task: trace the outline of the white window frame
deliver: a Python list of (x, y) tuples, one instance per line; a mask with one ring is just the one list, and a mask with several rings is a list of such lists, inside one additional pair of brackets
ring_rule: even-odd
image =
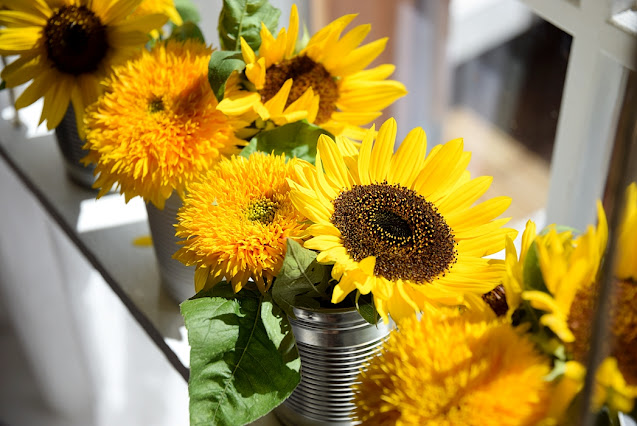
[(613, 19), (613, 2), (609, 0), (581, 0), (577, 3), (565, 0), (520, 0), (542, 18), (573, 36), (553, 151), (546, 217), (547, 223), (566, 224), (581, 229), (596, 221), (595, 202), (603, 196), (617, 126), (617, 122), (629, 71), (636, 69), (637, 42), (634, 32), (618, 26)]

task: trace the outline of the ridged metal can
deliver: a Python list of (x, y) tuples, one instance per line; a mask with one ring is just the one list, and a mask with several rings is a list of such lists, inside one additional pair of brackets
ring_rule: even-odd
[(195, 266), (188, 267), (171, 256), (181, 247), (177, 243), (179, 239), (175, 234), (175, 225), (177, 221), (177, 212), (182, 205), (182, 201), (178, 194), (174, 193), (166, 202), (163, 210), (159, 210), (151, 203), (146, 204), (149, 225), (159, 271), (163, 286), (175, 301), (181, 303), (195, 294), (194, 281)]
[(84, 166), (80, 160), (88, 154), (87, 150), (81, 149), (86, 142), (79, 137), (74, 110), (70, 103), (60, 124), (55, 129), (55, 136), (64, 161), (64, 166), (68, 175), (73, 181), (86, 188), (91, 188), (96, 178), (94, 174), (95, 165)]
[(352, 385), (357, 382), (357, 377), (361, 369), (368, 360), (379, 353), (382, 344), (394, 325), (381, 322), (377, 325), (368, 324), (354, 308), (346, 309), (309, 310), (294, 308), (295, 319), (290, 320), (301, 360), (301, 382), (288, 399), (275, 410), (276, 415), (285, 425), (358, 425), (353, 416), (354, 409)]

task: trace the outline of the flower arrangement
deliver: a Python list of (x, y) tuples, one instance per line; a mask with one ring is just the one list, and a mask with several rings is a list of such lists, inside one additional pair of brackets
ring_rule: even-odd
[[(503, 216), (511, 201), (508, 197), (483, 198), (493, 179), (489, 176), (471, 177), (467, 169), (470, 157), (460, 139), (429, 147), (422, 128), (411, 130), (394, 153), (398, 125), (392, 117), (377, 128), (371, 124), (392, 103), (408, 92), (400, 82), (389, 79), (395, 68), (390, 63), (367, 68), (385, 48), (387, 38), (362, 44), (371, 27), (364, 24), (345, 31), (356, 15), (343, 16), (310, 36), (301, 37), (297, 6), (292, 6), (288, 26), (277, 31), (280, 12), (266, 1), (225, 0), (218, 24), (220, 50), (207, 45), (197, 24), (167, 0), (122, 1), (36, 0), (8, 3), (11, 9), (0, 14), (0, 54), (20, 57), (1, 72), (9, 88), (32, 81), (15, 104), (18, 109), (44, 97), (42, 118), (50, 129), (57, 126), (71, 103), (89, 154), (83, 161), (96, 164), (98, 198), (117, 186), (127, 202), (138, 195), (161, 210), (175, 193), (184, 202), (177, 216), (175, 258), (194, 269), (195, 296), (181, 304), (191, 350), (189, 390), (191, 424), (242, 424), (254, 421), (287, 400), (300, 382), (303, 368), (292, 327), (297, 308), (311, 312), (343, 309), (358, 313), (369, 325), (397, 324), (378, 357), (372, 357), (353, 388), (356, 417), (371, 424), (559, 425), (574, 417), (580, 404), (590, 340), (590, 324), (609, 238), (604, 210), (598, 205), (598, 224), (581, 234), (553, 225), (538, 234), (532, 221), (527, 223), (518, 252), (513, 242), (517, 235)], [(618, 239), (620, 257), (617, 264), (608, 356), (595, 373), (594, 408), (608, 424), (616, 424), (619, 412), (631, 412), (637, 392), (635, 282), (637, 278), (637, 184), (630, 184)], [(169, 36), (161, 28), (169, 18), (174, 25)], [(502, 261), (492, 256), (505, 250)]]
[[(294, 308), (318, 309), (352, 307), (372, 324), (391, 318), (399, 321), (415, 313), (446, 305), (485, 309), (481, 296), (497, 285), (505, 263), (484, 257), (504, 248), (505, 236), (514, 236), (515, 231), (502, 227), (507, 220), (494, 219), (506, 209), (510, 201), (504, 196), (473, 205), (489, 186), (490, 178), (470, 179), (465, 169), (470, 157), (459, 140), (435, 146), (426, 157), (426, 137), (421, 128), (409, 133), (394, 156), (391, 152), (396, 136), (396, 122), (390, 118), (377, 132), (372, 128), (367, 131), (360, 146), (348, 138), (319, 136), (315, 165), (293, 158), (286, 164), (283, 156), (259, 153), (223, 160), (202, 179), (191, 187), (178, 214), (177, 235), (183, 238), (176, 258), (187, 264), (198, 265), (195, 279), (198, 295), (181, 305), (191, 345), (191, 422), (247, 423), (269, 412), (288, 397), (300, 380), (298, 356), (288, 318), (294, 318)], [(248, 412), (240, 407), (250, 405)]]
[[(538, 235), (534, 223), (529, 221), (522, 236), (519, 256), (511, 238), (507, 236), (506, 267), (498, 297), (484, 297), (494, 310), (467, 312), (447, 309), (425, 314), (419, 319), (413, 316), (401, 322), (399, 330), (393, 332), (381, 352), (361, 373), (354, 393), (358, 419), (375, 424), (423, 424), (538, 425), (571, 424), (581, 414), (582, 397), (593, 317), (608, 240), (608, 231), (604, 210), (598, 202), (598, 225), (576, 236), (573, 230), (552, 225)], [(618, 259), (614, 266), (615, 278), (606, 356), (595, 373), (593, 395), (590, 407), (597, 415), (597, 424), (620, 424), (618, 413), (632, 413), (637, 392), (635, 369), (635, 321), (637, 314), (634, 298), (636, 270), (635, 245), (637, 238), (637, 183), (628, 185), (617, 241)]]

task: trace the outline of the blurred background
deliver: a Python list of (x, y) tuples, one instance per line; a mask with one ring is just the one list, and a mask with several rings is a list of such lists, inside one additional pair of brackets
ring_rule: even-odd
[[(353, 25), (372, 23), (372, 31), (366, 41), (389, 37), (386, 50), (375, 64), (390, 63), (397, 65), (393, 78), (405, 83), (410, 94), (396, 102), (376, 124), (393, 115), (398, 121), (399, 141), (411, 128), (420, 126), (426, 131), (430, 147), (454, 138), (464, 138), (466, 150), (472, 151), (471, 174), (494, 176), (494, 182), (487, 196), (508, 195), (514, 199), (508, 212), (515, 227), (522, 229), (527, 219), (534, 219), (540, 228), (545, 223), (564, 223), (580, 229), (595, 221), (595, 200), (604, 199), (609, 210), (616, 200), (608, 184), (622, 179), (625, 171), (617, 165), (634, 151), (637, 14), (634, 0), (365, 0), (298, 0), (297, 6), (310, 34), (339, 16), (358, 13)], [(30, 341), (0, 303), (0, 425), (187, 425), (187, 392), (185, 384), (131, 316), (87, 263), (83, 277), (94, 281), (94, 293), (83, 295), (95, 305), (88, 311), (105, 313), (87, 318), (89, 326), (67, 317), (68, 325), (86, 337), (79, 342), (53, 335), (45, 342)], [(221, 1), (195, 0), (202, 17), (201, 26), (207, 41), (218, 47), (216, 28)], [(47, 371), (33, 359), (34, 352), (50, 350), (48, 362), (54, 367), (58, 361), (68, 369), (50, 379), (35, 376), (34, 371)], [(292, 1), (271, 0), (281, 11), (280, 26), (287, 27)], [(57, 235), (50, 236), (58, 246), (65, 246), (75, 269), (79, 252)], [(14, 179), (5, 170), (0, 185)], [(9, 218), (17, 223), (25, 218)], [(67, 383), (59, 384), (60, 375)]]

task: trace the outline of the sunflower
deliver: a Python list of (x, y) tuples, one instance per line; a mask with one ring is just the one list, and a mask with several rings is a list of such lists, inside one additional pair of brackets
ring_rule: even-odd
[[(394, 65), (385, 64), (371, 69), (364, 69), (384, 50), (387, 40), (383, 38), (362, 46), (360, 44), (371, 29), (371, 25), (361, 25), (351, 30), (341, 38), (341, 33), (356, 15), (346, 15), (336, 20), (317, 32), (300, 52), (295, 53), (299, 27), (298, 13), (295, 5), (292, 5), (288, 30), (282, 28), (275, 38), (263, 24), (260, 34), (261, 44), (257, 55), (244, 40), (241, 40), (241, 50), (246, 66), (244, 74), (249, 86), (255, 90), (238, 90), (237, 81), (230, 85), (219, 108), (228, 114), (241, 115), (251, 111), (258, 115), (257, 128), (275, 116), (275, 124), (279, 125), (305, 118), (335, 135), (345, 135), (361, 140), (363, 132), (359, 126), (368, 124), (379, 116), (383, 109), (408, 92), (400, 82), (386, 79), (393, 73)], [(294, 103), (302, 99), (290, 113), (283, 114), (282, 110)], [(320, 100), (317, 108), (314, 102), (315, 94)]]
[(474, 202), (484, 194), (492, 181), (491, 177), (470, 178), (467, 169), (471, 153), (463, 151), (463, 142), (459, 139), (435, 146), (426, 157), (426, 137), (422, 128), (413, 129), (406, 137), (396, 154), (392, 155), (396, 133), (396, 122), (391, 118), (381, 126), (375, 144), (373, 127), (363, 138), (360, 154), (345, 138), (337, 137), (337, 142), (324, 135), (319, 139), (316, 167), (306, 164), (297, 170), (292, 195), (293, 204), (313, 222), (307, 231), (314, 237), (305, 242), (305, 247), (319, 251), (317, 261), (333, 265), (332, 276), (337, 281), (331, 301), (338, 304), (349, 293), (357, 289), (361, 294), (372, 293), (376, 308), (386, 322), (390, 313), (396, 321), (424, 309), (428, 304), (463, 305), (485, 308), (481, 295), (494, 289), (500, 282), (504, 267), (503, 262), (484, 258), (503, 249), (506, 235), (515, 235), (515, 230), (502, 227), (509, 219), (494, 219), (506, 210), (511, 200), (507, 197), (497, 197), (474, 206)]
[(297, 159), (290, 159), (286, 165), (285, 157), (255, 153), (248, 158), (234, 156), (230, 159), (224, 159), (199, 182), (193, 184), (178, 214), (177, 236), (185, 239), (179, 243), (184, 246), (173, 256), (186, 265), (196, 265), (195, 286), (197, 292), (224, 279), (231, 282), (236, 293), (250, 281), (254, 281), (263, 293), (268, 289), (282, 265), (286, 250), (286, 238), (298, 238), (304, 234), (303, 218), (290, 202), (288, 179), (297, 163)]
[(120, 66), (114, 68), (112, 76), (105, 81), (106, 92), (86, 112), (87, 141), (84, 148), (90, 151), (84, 163), (95, 163), (98, 176), (94, 186), (101, 189), (98, 197), (108, 192), (117, 183), (127, 200), (135, 196), (141, 196), (162, 210), (165, 201), (175, 190), (182, 198), (189, 184), (222, 157), (236, 153), (244, 142), (234, 136), (236, 128), (241, 123), (234, 123), (216, 108), (217, 102), (207, 79), (208, 63), (212, 49), (195, 39), (183, 42), (171, 41), (160, 43), (151, 51), (144, 51), (137, 57)]
[(424, 315), (420, 321), (415, 316), (405, 319), (397, 330), (392, 332), (380, 351), (361, 372), (354, 387), (354, 401), (357, 418), (365, 424), (390, 425), (499, 425), (536, 425), (548, 414), (552, 385), (544, 379), (551, 369), (549, 359), (536, 351), (533, 343), (502, 320), (496, 322), (474, 314), (461, 314), (456, 310), (446, 309), (435, 315)]
[[(624, 207), (618, 229), (617, 249), (617, 255), (615, 267), (615, 279), (612, 285), (612, 292), (610, 313), (611, 319), (609, 332), (610, 354), (613, 358), (625, 381), (631, 386), (637, 386), (637, 312), (637, 293), (635, 257), (635, 245), (637, 241), (637, 185), (633, 183), (627, 187)], [(571, 308), (568, 320), (568, 325), (573, 331), (575, 338), (571, 348), (576, 360), (584, 363), (587, 358), (590, 342), (590, 323), (595, 311), (600, 282), (596, 281), (580, 287)]]
[(40, 122), (46, 120), (48, 129), (52, 129), (59, 125), (71, 101), (74, 108), (79, 131), (83, 132), (82, 128), (84, 109), (98, 98), (100, 81), (109, 74), (111, 65), (128, 57), (148, 41), (150, 31), (161, 27), (168, 18), (162, 14), (143, 15), (136, 17), (128, 17), (142, 0), (108, 0), (100, 1), (78, 0), (6, 0), (6, 5), (12, 10), (0, 11), (0, 24), (7, 27), (0, 30), (0, 55), (19, 55), (18, 59), (4, 68), (1, 75), (8, 87), (14, 87), (33, 80), (16, 101), (15, 107), (19, 109), (28, 106), (44, 96), (44, 102)]
[(589, 329), (591, 311), (580, 304), (581, 317), (575, 312), (571, 316), (571, 309), (579, 291), (587, 291), (596, 280), (606, 245), (608, 234), (606, 219), (601, 203), (598, 203), (598, 227), (589, 226), (587, 232), (575, 238), (571, 231), (558, 232), (553, 226), (545, 235), (538, 236), (533, 240), (536, 246), (539, 265), (544, 283), (548, 291), (523, 289), (521, 298), (529, 302), (532, 307), (544, 312), (539, 322), (550, 329), (564, 342), (581, 345), (586, 343), (581, 339), (575, 339), (574, 328)]

